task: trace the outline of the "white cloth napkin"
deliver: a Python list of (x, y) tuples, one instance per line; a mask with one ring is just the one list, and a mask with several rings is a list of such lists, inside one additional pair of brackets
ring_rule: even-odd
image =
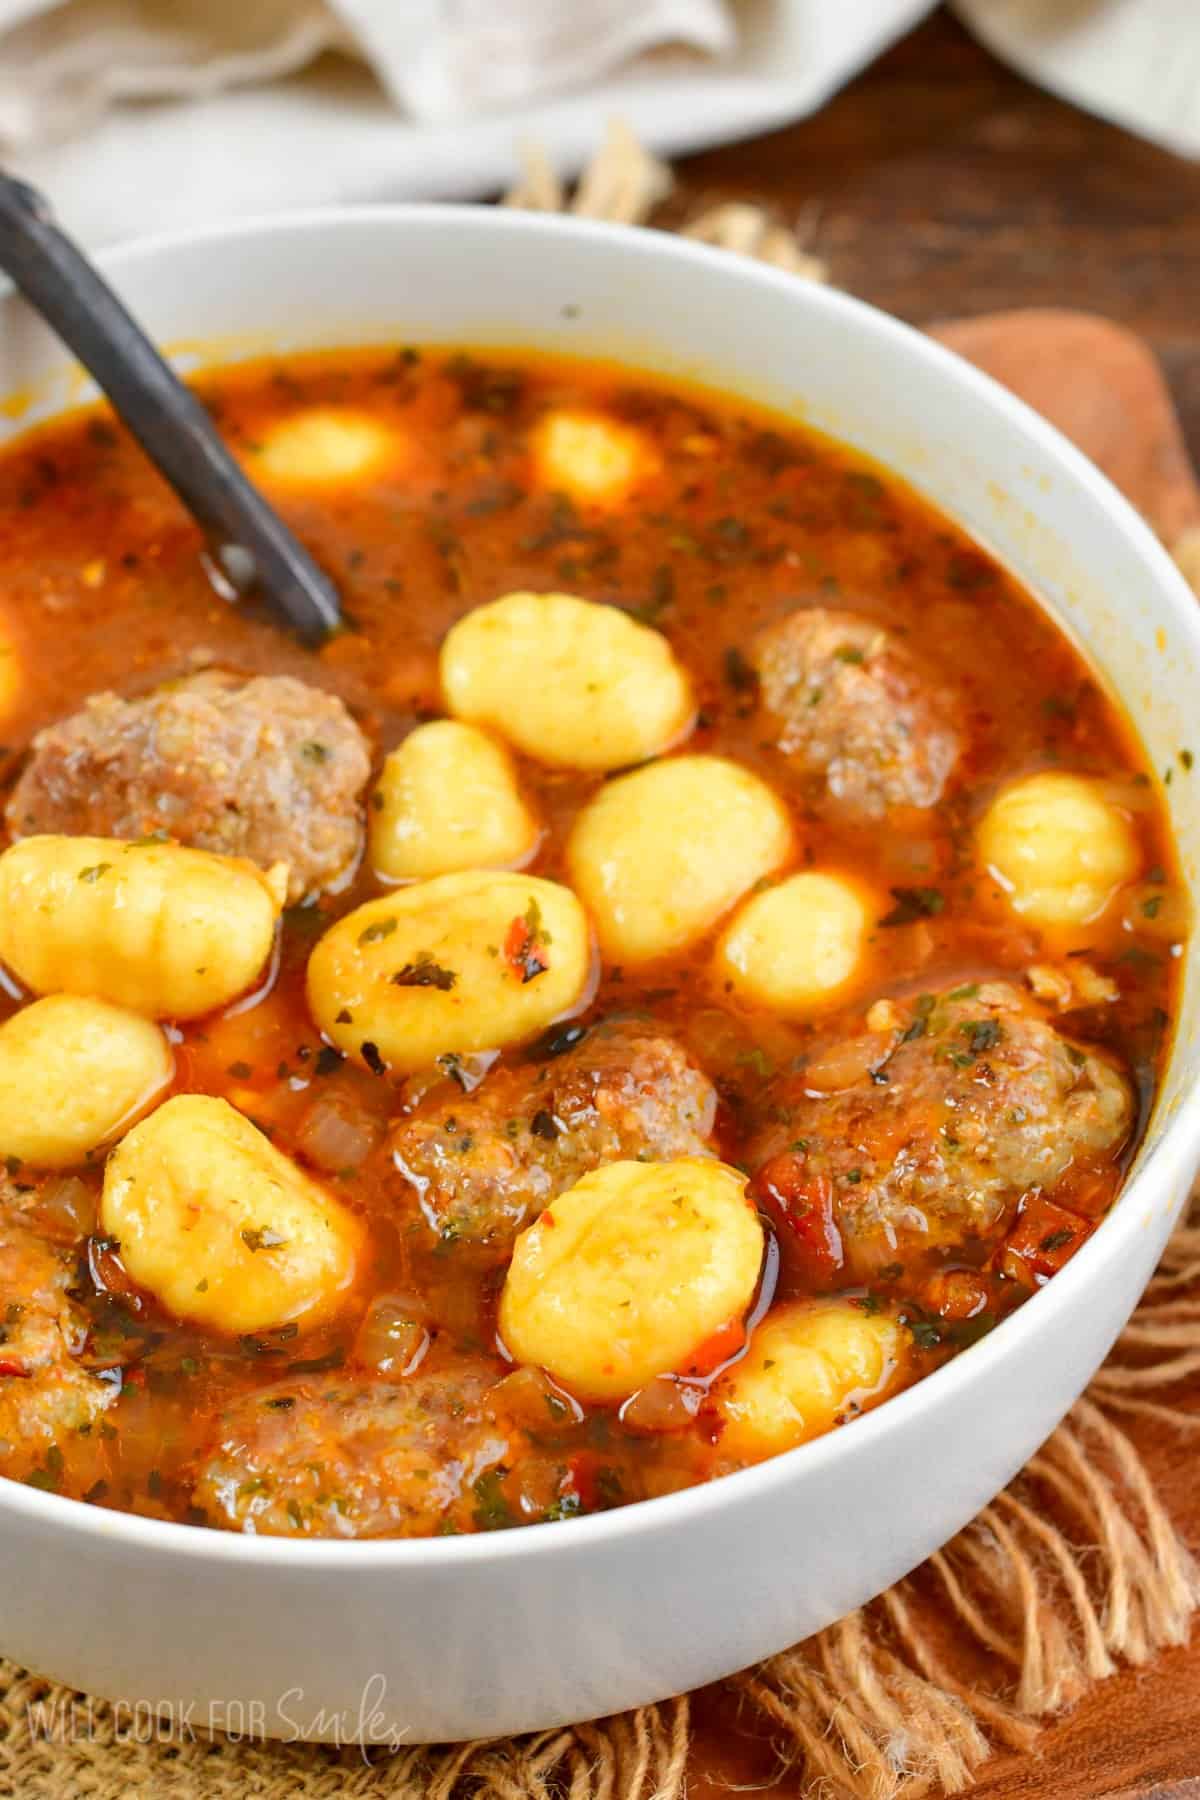
[(294, 73), (330, 49), (356, 55), (368, 64), (395, 105), (415, 120), (428, 122), (463, 116), (586, 84), (653, 48), (674, 45), (716, 57), (734, 49), (735, 29), (725, 0), (506, 0), (287, 0), (0, 0), (0, 140), (19, 146), (77, 133), (109, 105), (130, 100), (197, 97)]
[(1200, 0), (955, 0), (961, 17), (986, 45), (1032, 80), (1083, 107), (1185, 156), (1200, 158)]
[[(309, 204), (488, 194), (513, 180), (517, 140), (536, 135), (564, 174), (573, 174), (597, 146), (608, 118), (620, 113), (650, 148), (669, 155), (770, 128), (814, 111), (865, 63), (932, 9), (935, 0), (0, 0), (0, 157), (49, 192), (64, 223), (93, 245), (153, 230)], [(1185, 154), (1200, 156), (1200, 0), (956, 0), (962, 16), (980, 36), (1034, 79)]]
[(621, 115), (649, 147), (668, 155), (767, 129), (813, 110), (872, 56), (929, 10), (935, 0), (0, 0), (0, 158), (48, 192), (65, 225), (93, 246), (151, 231), (313, 204), (488, 195), (516, 179), (519, 138), (539, 137), (562, 173), (572, 176), (598, 147), (610, 117)]

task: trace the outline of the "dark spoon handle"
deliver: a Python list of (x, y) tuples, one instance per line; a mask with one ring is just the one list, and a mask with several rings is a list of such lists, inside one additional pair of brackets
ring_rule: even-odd
[(97, 381), (118, 414), (203, 529), (213, 555), (230, 587), (254, 585), (306, 641), (317, 642), (339, 626), (341, 618), (337, 592), (330, 580), (248, 478), (221, 439), (209, 417), (89, 261), (55, 223), (43, 198), (29, 186), (0, 173), (0, 267)]

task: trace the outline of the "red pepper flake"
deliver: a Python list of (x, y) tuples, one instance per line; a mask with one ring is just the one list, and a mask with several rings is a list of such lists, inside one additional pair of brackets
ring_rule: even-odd
[(711, 1445), (716, 1446), (726, 1427), (726, 1417), (713, 1405), (707, 1405), (701, 1408), (697, 1416), (697, 1424), (704, 1439)]
[(539, 905), (532, 896), (525, 914), (512, 920), (506, 933), (503, 949), (504, 958), (515, 975), (526, 985), (549, 968), (548, 948), (550, 939), (543, 925)]
[(30, 1378), (32, 1372), (18, 1361), (10, 1359), (1, 1359), (0, 1364), (0, 1377)]
[(540, 1216), (540, 1223), (547, 1227), (554, 1227), (558, 1222), (550, 1210), (545, 1210)]

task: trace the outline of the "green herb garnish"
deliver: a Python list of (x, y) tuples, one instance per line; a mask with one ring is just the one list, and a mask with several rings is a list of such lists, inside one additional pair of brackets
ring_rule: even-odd
[(890, 891), (896, 903), (892, 910), (879, 920), (879, 924), (884, 927), (907, 925), (921, 919), (935, 917), (944, 910), (945, 898), (939, 889), (932, 887), (892, 887)]

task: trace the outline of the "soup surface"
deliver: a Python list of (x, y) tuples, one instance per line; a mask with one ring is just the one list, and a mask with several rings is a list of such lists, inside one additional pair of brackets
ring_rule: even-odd
[(1123, 721), (1073, 645), (990, 557), (886, 472), (785, 420), (613, 366), (403, 348), (265, 361), (206, 377), (200, 391), (232, 445), (342, 588), (348, 625), (316, 654), (219, 592), (177, 503), (102, 409), (31, 432), (0, 456), (0, 683), (7, 832), (0, 862), (0, 957), (7, 972), (0, 1065), (0, 1471), (90, 1503), (233, 1530), (352, 1537), (454, 1533), (566, 1518), (699, 1483), (841, 1426), (974, 1343), (1059, 1269), (1104, 1218), (1148, 1114), (1170, 1030), (1185, 909), (1156, 785)]

